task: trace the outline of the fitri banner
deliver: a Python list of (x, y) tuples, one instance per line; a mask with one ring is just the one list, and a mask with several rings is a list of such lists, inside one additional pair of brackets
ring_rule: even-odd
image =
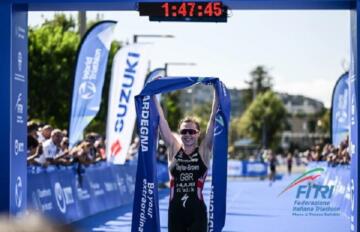
[(106, 134), (107, 143), (106, 150), (107, 161), (116, 164), (124, 164), (126, 160), (126, 156), (131, 142), (132, 134), (134, 130), (136, 116), (134, 96), (139, 94), (144, 84), (145, 78), (147, 74), (148, 63), (147, 46), (142, 44), (131, 44), (120, 49), (115, 56), (113, 63), (108, 108)]
[(112, 40), (113, 31), (117, 22), (113, 21), (103, 21), (94, 25), (86, 34), (83, 39), (78, 53), (76, 70), (74, 82), (72, 101), (69, 134), (69, 142), (71, 147), (83, 138), (83, 132), (86, 127), (96, 115), (99, 111), (106, 68), (109, 52)]

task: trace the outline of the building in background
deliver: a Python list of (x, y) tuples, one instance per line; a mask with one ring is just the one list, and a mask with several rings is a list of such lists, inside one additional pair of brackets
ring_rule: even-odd
[[(301, 95), (293, 95), (285, 93), (277, 93), (278, 96), (282, 101), (287, 112), (287, 125), (281, 136), (281, 141), (280, 145), (283, 150), (292, 150), (297, 149), (301, 150), (306, 149), (316, 144), (322, 143), (329, 140), (330, 134), (321, 132), (317, 129), (320, 117), (322, 116), (325, 110), (324, 104), (320, 101)], [(183, 107), (184, 112), (187, 113), (192, 112), (196, 107), (204, 106), (210, 109), (213, 91), (210, 87), (202, 85), (198, 85), (182, 90), (180, 97), (180, 103)], [(229, 90), (231, 98), (231, 118), (240, 117), (245, 112), (246, 108), (245, 98), (247, 89), (239, 89), (233, 88)], [(233, 144), (240, 144), (240, 137), (238, 143)]]

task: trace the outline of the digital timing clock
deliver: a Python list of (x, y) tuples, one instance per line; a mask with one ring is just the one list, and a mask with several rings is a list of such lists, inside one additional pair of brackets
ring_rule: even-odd
[(138, 2), (138, 9), (141, 16), (149, 16), (150, 21), (187, 21), (210, 22), (227, 22), (227, 7), (221, 2)]

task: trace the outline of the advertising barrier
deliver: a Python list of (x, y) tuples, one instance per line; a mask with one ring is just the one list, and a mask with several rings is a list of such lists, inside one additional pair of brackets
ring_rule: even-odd
[[(94, 164), (87, 167), (77, 164), (70, 166), (50, 166), (46, 168), (35, 166), (28, 166), (28, 182), (29, 182), (27, 194), (28, 204), (28, 208), (42, 213), (54, 219), (59, 220), (65, 223), (70, 223), (109, 209), (129, 204), (133, 202), (137, 160), (133, 160), (122, 165), (114, 165), (110, 163), (104, 162)], [(158, 181), (161, 183), (167, 182), (169, 179), (166, 162), (157, 162)]]
[[(133, 200), (137, 161), (136, 160), (125, 163), (125, 165), (115, 165), (105, 162), (97, 163), (87, 167), (77, 164), (65, 167), (61, 166), (50, 166), (46, 168), (35, 166), (28, 166), (28, 184), (27, 199), (28, 209), (36, 210), (54, 219), (59, 220), (65, 223), (70, 223), (100, 212), (125, 205), (132, 204)], [(228, 176), (267, 176), (267, 163), (245, 161), (229, 160), (228, 165)], [(158, 161), (156, 165), (158, 183), (166, 183), (169, 179), (167, 162), (162, 162)]]
[(350, 173), (350, 165), (345, 165), (329, 166), (327, 162), (312, 162), (308, 164), (308, 170), (321, 167), (325, 170), (321, 176), (315, 180), (315, 184), (330, 186), (328, 187), (335, 186), (332, 193), (331, 204), (335, 207), (339, 207), (341, 212), (348, 217), (350, 217), (351, 197)]
[[(239, 176), (246, 177), (258, 177), (267, 176), (268, 174), (268, 163), (266, 163), (258, 161), (248, 161), (232, 160), (228, 160), (228, 164), (227, 168), (228, 172), (228, 176), (237, 177), (241, 177)], [(211, 164), (208, 171), (208, 176), (212, 176)]]
[(120, 166), (114, 165), (104, 162), (85, 167), (75, 163), (73, 166), (63, 167), (50, 166), (46, 168), (32, 166), (28, 168), (28, 179), (29, 183), (27, 192), (28, 198), (28, 208), (38, 211), (50, 217), (65, 223), (69, 223), (102, 211), (132, 203), (133, 199), (135, 180), (136, 164), (132, 163), (128, 163)]

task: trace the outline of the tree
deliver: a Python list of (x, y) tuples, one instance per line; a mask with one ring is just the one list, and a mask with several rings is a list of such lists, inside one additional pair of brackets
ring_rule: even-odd
[(162, 101), (164, 112), (168, 122), (169, 126), (172, 131), (177, 131), (179, 122), (182, 118), (183, 117), (183, 113), (180, 107), (180, 97), (181, 91), (177, 90), (179, 91), (173, 91), (162, 95)]
[(231, 118), (229, 130), (229, 153), (231, 154), (233, 153), (235, 149), (234, 144), (241, 136), (241, 132), (240, 123), (241, 117), (235, 117)]
[(80, 41), (79, 37), (75, 31), (75, 25), (73, 20), (68, 18), (64, 14), (56, 15), (53, 20), (48, 20), (39, 28), (35, 27), (29, 29), (29, 90), (28, 113), (30, 119), (36, 119), (53, 125), (57, 127), (64, 128), (68, 128), (69, 108), (76, 57), (76, 52)]
[(269, 90), (265, 92), (258, 95), (245, 112), (241, 118), (239, 124), (240, 129), (240, 133), (242, 137), (252, 138), (256, 143), (262, 144), (265, 148), (269, 147), (276, 148), (278, 144), (279, 140), (279, 136), (275, 136), (284, 128), (286, 117), (286, 110), (281, 100), (277, 97), (275, 93)]
[(319, 118), (317, 124), (317, 129), (318, 131), (326, 134), (330, 134), (330, 128), (331, 124), (330, 119), (330, 109), (325, 108), (321, 113), (319, 116)]
[[(29, 33), (29, 103), (28, 101), (29, 108), (28, 112), (29, 118), (48, 123), (55, 127), (67, 129), (69, 125), (69, 119), (71, 108), (72, 94), (76, 64), (76, 56), (80, 41), (80, 38), (76, 31), (76, 24), (74, 20), (63, 14), (56, 14), (52, 20), (46, 20), (44, 24), (40, 27), (30, 28)], [(93, 131), (104, 134), (106, 125), (107, 108), (109, 87), (113, 57), (117, 51), (122, 45), (118, 42), (113, 42), (109, 54), (105, 77), (100, 110), (98, 114), (92, 121), (86, 129), (86, 131)]]
[(255, 67), (255, 69), (250, 72), (250, 80), (245, 81), (246, 84), (248, 84), (248, 89), (245, 90), (244, 100), (243, 100), (246, 107), (249, 106), (252, 101), (256, 98), (257, 94), (267, 92), (265, 91), (271, 90), (273, 86), (272, 79), (273, 79), (269, 74), (267, 70), (264, 66), (258, 65), (260, 66)]

